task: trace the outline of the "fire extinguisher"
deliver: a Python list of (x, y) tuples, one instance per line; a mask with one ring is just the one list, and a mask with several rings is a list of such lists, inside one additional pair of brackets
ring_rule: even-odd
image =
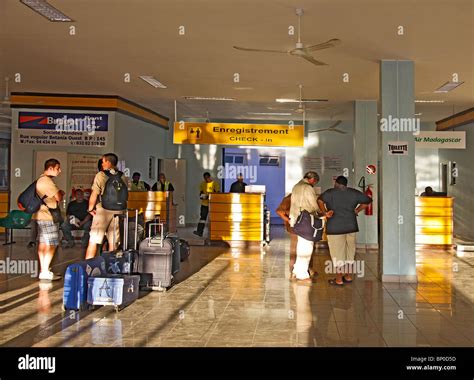
[[(365, 214), (369, 216), (372, 215), (373, 215), (373, 207), (372, 203), (374, 203), (372, 202), (370, 203), (369, 203), (367, 208), (365, 210)], [(368, 185), (366, 190), (365, 191), (365, 195), (366, 195), (372, 199), (373, 199), (373, 193), (371, 189), (371, 185)]]

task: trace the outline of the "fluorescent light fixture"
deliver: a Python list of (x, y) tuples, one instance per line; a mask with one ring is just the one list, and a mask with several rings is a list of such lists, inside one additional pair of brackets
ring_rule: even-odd
[(287, 113), (269, 112), (248, 112), (249, 115), (260, 115), (277, 116), (287, 116), (292, 115), (291, 113)]
[(140, 78), (152, 86), (156, 88), (160, 88), (164, 89), (168, 88), (152, 76), (139, 76)]
[(38, 13), (42, 16), (53, 22), (72, 22), (73, 20), (47, 2), (46, 0), (20, 0), (20, 2), (27, 6), (34, 11)]
[(446, 93), (453, 90), (464, 83), (465, 82), (449, 82), (449, 81), (445, 83), (433, 92), (437, 93)]
[(217, 97), (208, 97), (190, 96), (184, 96), (184, 99), (189, 100), (197, 100), (216, 101), (236, 101), (236, 99), (235, 98)]
[(275, 101), (279, 103), (310, 103), (325, 102), (329, 101), (326, 99), (301, 99), (301, 101), (298, 99), (279, 98), (275, 99)]
[(415, 103), (443, 103), (446, 101), (442, 100), (415, 100)]

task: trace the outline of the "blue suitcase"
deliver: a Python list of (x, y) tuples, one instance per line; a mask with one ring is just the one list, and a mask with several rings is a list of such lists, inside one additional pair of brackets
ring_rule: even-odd
[(107, 275), (109, 276), (93, 277), (89, 277), (88, 282), (87, 303), (91, 305), (114, 306), (115, 310), (118, 311), (131, 304), (138, 298), (139, 292), (139, 287), (140, 275)]
[(100, 257), (93, 258), (69, 265), (66, 270), (64, 280), (63, 305), (63, 310), (85, 310), (87, 305), (87, 286), (89, 277), (100, 276), (105, 275), (106, 271), (105, 262), (104, 258), (99, 256)]

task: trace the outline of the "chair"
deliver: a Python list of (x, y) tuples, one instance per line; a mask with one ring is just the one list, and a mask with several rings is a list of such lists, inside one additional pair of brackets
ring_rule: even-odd
[(11, 210), (7, 216), (3, 218), (0, 218), (0, 227), (5, 227), (5, 241), (4, 245), (14, 244), (13, 237), (13, 229), (25, 229), (31, 221), (32, 215), (22, 211), (18, 210)]

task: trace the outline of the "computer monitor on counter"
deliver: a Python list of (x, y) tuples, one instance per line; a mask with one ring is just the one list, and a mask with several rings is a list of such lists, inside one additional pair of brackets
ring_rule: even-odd
[(246, 186), (245, 187), (245, 192), (248, 193), (260, 193), (265, 194), (266, 192), (266, 186), (264, 185), (248, 185)]

